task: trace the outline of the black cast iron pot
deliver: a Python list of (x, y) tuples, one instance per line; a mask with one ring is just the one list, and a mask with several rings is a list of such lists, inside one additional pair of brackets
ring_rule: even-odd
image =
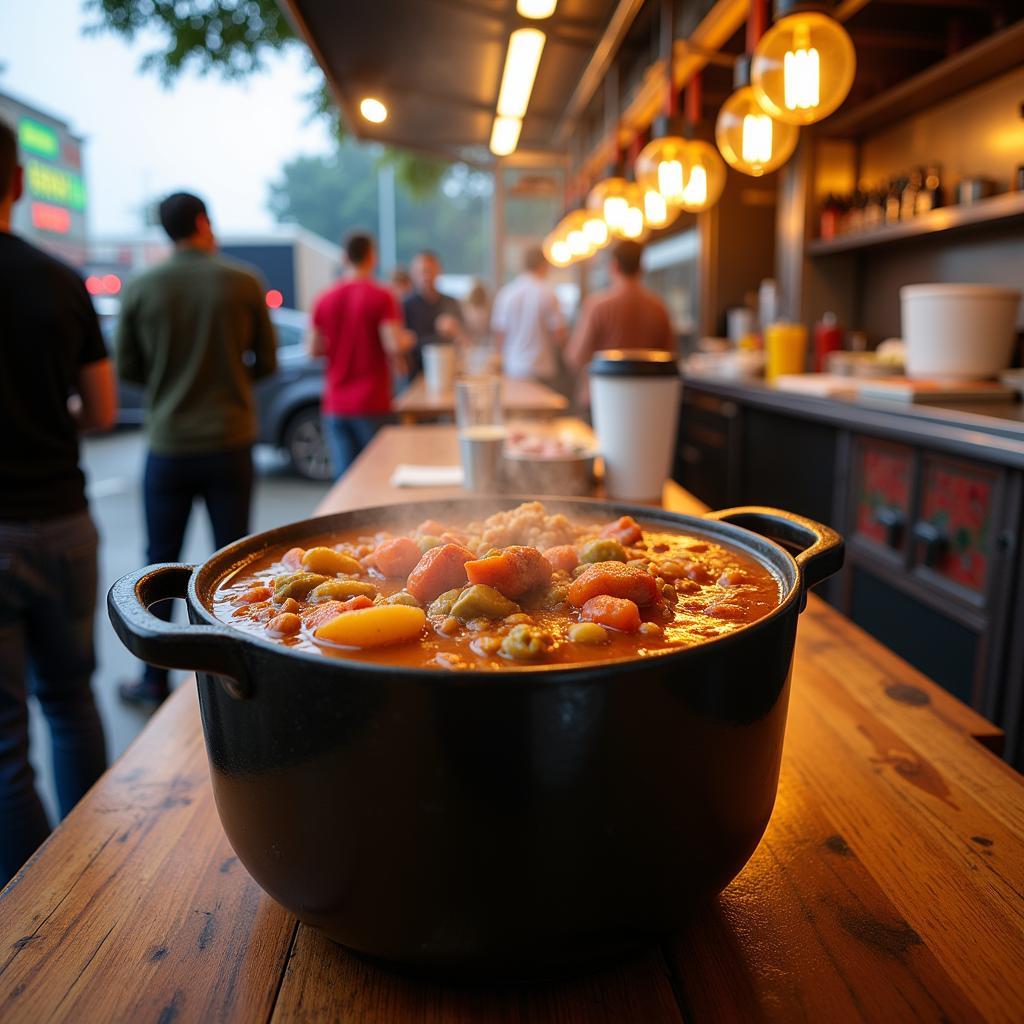
[[(694, 902), (717, 894), (742, 868), (761, 839), (775, 801), (797, 621), (807, 590), (842, 566), (843, 540), (827, 527), (775, 509), (749, 508), (689, 517), (659, 510), (592, 501), (548, 501), (548, 507), (592, 523), (624, 515), (735, 545), (754, 555), (780, 579), (783, 598), (775, 612), (726, 636), (677, 653), (577, 668), (540, 667), (474, 672), (388, 668), (293, 650), (225, 626), (209, 610), (219, 580), (274, 545), (293, 546), (335, 530), (391, 528), (426, 517), (463, 521), (517, 504), (517, 499), (468, 500), (359, 510), (302, 522), (240, 540), (201, 565), (156, 564), (124, 577), (111, 588), (107, 603), (116, 632), (133, 654), (156, 665), (196, 670), (203, 726), (218, 812), (231, 845), (251, 875), (270, 895), (302, 919), (356, 952), (411, 969), (522, 978), (616, 953), (678, 926)], [(191, 625), (164, 624), (147, 610), (155, 601), (184, 596)]]

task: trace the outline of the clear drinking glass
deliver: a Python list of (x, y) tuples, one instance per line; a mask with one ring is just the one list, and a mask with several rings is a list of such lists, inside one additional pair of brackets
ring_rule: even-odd
[(485, 374), (461, 377), (455, 381), (455, 410), (465, 488), (472, 491), (493, 492), (500, 490), (502, 482), (502, 453), (506, 435), (501, 398), (501, 378), (497, 375)]

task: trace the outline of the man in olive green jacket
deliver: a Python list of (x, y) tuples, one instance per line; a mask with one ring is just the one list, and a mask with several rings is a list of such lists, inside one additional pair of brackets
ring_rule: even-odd
[[(248, 532), (253, 479), (251, 447), (256, 438), (257, 424), (252, 382), (276, 370), (276, 341), (260, 281), (248, 268), (220, 256), (204, 203), (192, 194), (176, 193), (160, 203), (160, 220), (176, 248), (170, 259), (128, 283), (123, 296), (116, 340), (116, 360), (120, 378), (146, 387), (148, 452), (143, 480), (149, 563), (179, 560), (193, 500), (203, 498), (218, 549)], [(135, 703), (159, 703), (168, 693), (168, 672), (148, 665), (141, 681), (121, 685), (121, 698)], [(154, 612), (169, 619), (170, 603), (155, 605)]]

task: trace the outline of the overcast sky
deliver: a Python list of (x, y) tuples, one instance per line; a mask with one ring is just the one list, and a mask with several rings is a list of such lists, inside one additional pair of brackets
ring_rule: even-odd
[(298, 46), (282, 58), (273, 58), (266, 71), (241, 83), (227, 83), (214, 76), (185, 75), (165, 90), (155, 72), (139, 73), (140, 56), (148, 50), (143, 41), (129, 47), (112, 34), (82, 35), (87, 19), (80, 0), (0, 0), (3, 22), (0, 38), (0, 90), (70, 123), (71, 130), (84, 138), (89, 227), (93, 236), (135, 231), (140, 225), (139, 207), (153, 196), (180, 189), (195, 191), (207, 200), (216, 227), (223, 231), (264, 230), (274, 222), (266, 209), (268, 182), (276, 177), (282, 164), (297, 154), (323, 152), (329, 145), (325, 125), (308, 121), (309, 105), (303, 98), (316, 81), (305, 69), (303, 54)]

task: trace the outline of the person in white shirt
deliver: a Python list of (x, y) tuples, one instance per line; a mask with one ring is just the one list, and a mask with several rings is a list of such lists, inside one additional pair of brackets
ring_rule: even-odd
[(553, 385), (557, 382), (560, 370), (558, 353), (566, 338), (566, 325), (553, 288), (546, 280), (548, 265), (540, 248), (527, 250), (523, 272), (498, 292), (492, 309), (491, 326), (502, 355), (504, 374), (509, 377), (538, 379)]

